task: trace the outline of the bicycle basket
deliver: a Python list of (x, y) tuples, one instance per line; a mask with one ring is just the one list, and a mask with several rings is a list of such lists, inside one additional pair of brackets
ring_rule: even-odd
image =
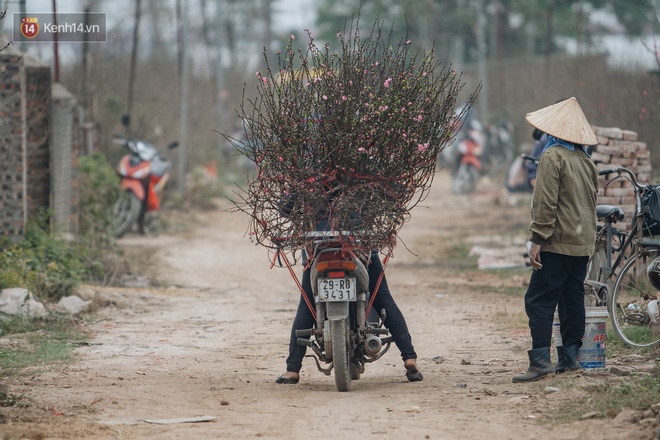
[(654, 236), (660, 234), (660, 187), (652, 187), (643, 194), (641, 201), (642, 209), (646, 209), (643, 225), (643, 236)]

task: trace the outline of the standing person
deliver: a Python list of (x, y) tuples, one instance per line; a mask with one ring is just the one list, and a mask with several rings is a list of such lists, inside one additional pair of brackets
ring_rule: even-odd
[[(577, 356), (585, 329), (584, 283), (589, 256), (593, 254), (596, 232), (597, 169), (588, 154), (586, 146), (598, 144), (598, 140), (576, 99), (572, 97), (555, 104), (527, 114), (525, 118), (529, 123), (548, 135), (548, 141), (542, 152), (537, 171), (537, 178), (532, 199), (532, 218), (529, 228), (531, 245), (528, 253), (533, 270), (525, 298), (525, 309), (528, 317), (532, 340), (532, 349), (528, 351), (529, 367), (525, 374), (513, 376), (513, 382), (526, 382), (540, 379), (552, 373), (580, 369)], [(550, 353), (553, 319), (555, 308), (558, 312), (563, 346), (558, 348), (558, 362), (556, 366), (551, 362)]]

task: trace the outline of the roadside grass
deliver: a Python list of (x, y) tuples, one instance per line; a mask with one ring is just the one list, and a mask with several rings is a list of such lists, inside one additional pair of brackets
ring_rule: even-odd
[[(100, 155), (80, 157), (81, 182), (79, 235), (73, 240), (67, 240), (51, 232), (50, 212), (44, 211), (27, 223), (23, 240), (12, 243), (0, 239), (0, 289), (11, 288), (23, 288), (29, 291), (44, 304), (54, 303), (63, 297), (75, 293), (75, 289), (83, 282), (110, 284), (126, 269), (127, 263), (122, 252), (109, 232), (110, 214), (112, 207), (109, 203), (118, 187), (115, 172)], [(81, 321), (69, 315), (52, 312), (42, 318), (19, 315), (14, 317), (3, 316), (0, 320), (0, 372), (0, 379), (24, 377), (59, 368), (76, 360), (73, 352), (74, 344), (83, 340), (87, 335)], [(0, 406), (23, 406), (22, 398), (2, 389), (0, 395)]]
[(450, 267), (462, 271), (467, 271), (474, 270), (477, 266), (478, 256), (470, 256), (471, 245), (463, 239), (459, 237), (447, 242), (443, 243), (442, 247), (438, 249), (434, 259), (436, 263), (445, 267)]
[(577, 397), (565, 400), (548, 412), (545, 421), (551, 423), (570, 423), (581, 419), (587, 416), (591, 418), (613, 418), (621, 411), (625, 409), (639, 410), (643, 411), (660, 402), (660, 366), (656, 366), (650, 373), (633, 374), (616, 381), (602, 380), (589, 380), (585, 382), (584, 378), (557, 376), (551, 380), (550, 385), (568, 391), (574, 390)]
[(29, 319), (18, 317), (8, 321), (0, 321), (0, 332), (4, 335), (10, 335), (9, 344), (0, 348), (0, 366), (3, 372), (3, 376), (19, 376), (27, 374), (33, 374), (69, 363), (76, 358), (72, 353), (73, 344), (84, 340), (88, 336), (79, 320), (66, 315), (56, 314), (51, 314), (44, 318), (36, 319)]

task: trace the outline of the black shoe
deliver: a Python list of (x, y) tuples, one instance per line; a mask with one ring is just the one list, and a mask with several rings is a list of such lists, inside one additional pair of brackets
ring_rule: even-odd
[(555, 366), (550, 359), (550, 348), (547, 347), (533, 349), (528, 351), (528, 355), (530, 362), (528, 369), (524, 374), (513, 376), (512, 380), (514, 383), (523, 382), (527, 382), (539, 380), (551, 374), (555, 374)]
[(581, 346), (577, 344), (566, 346), (557, 346), (557, 352), (558, 362), (556, 366), (556, 373), (560, 374), (566, 372), (582, 370), (582, 366), (577, 360), (578, 351)]
[(406, 366), (406, 376), (409, 382), (413, 382), (422, 381), (423, 377), (422, 373), (418, 370), (416, 365), (411, 365), (410, 367)]
[(423, 376), (421, 372), (419, 371), (418, 371), (414, 373), (407, 372), (406, 375), (407, 378), (409, 382), (414, 382), (421, 381), (423, 380)]
[(297, 384), (299, 383), (299, 379), (289, 378), (283, 377), (283, 375), (276, 379), (276, 383), (281, 384)]

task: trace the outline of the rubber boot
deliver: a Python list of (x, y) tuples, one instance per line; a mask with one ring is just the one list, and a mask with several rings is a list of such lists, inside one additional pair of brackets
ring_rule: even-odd
[(557, 346), (557, 354), (558, 362), (556, 368), (556, 373), (563, 373), (569, 371), (581, 370), (583, 368), (577, 360), (577, 356), (580, 346), (577, 344), (567, 346)]
[(543, 347), (529, 350), (528, 353), (530, 364), (526, 373), (514, 376), (512, 380), (514, 382), (526, 382), (535, 381), (545, 377), (550, 374), (555, 372), (555, 365), (551, 362), (550, 355), (550, 347)]

